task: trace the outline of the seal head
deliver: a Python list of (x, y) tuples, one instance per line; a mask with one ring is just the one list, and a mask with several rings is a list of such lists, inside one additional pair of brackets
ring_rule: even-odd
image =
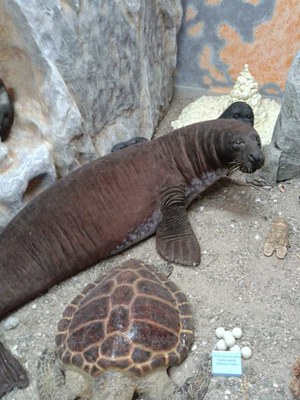
[(254, 126), (254, 115), (253, 110), (250, 105), (244, 102), (234, 102), (221, 114), (219, 118), (222, 119), (237, 119), (248, 124), (252, 126)]
[[(261, 147), (261, 141), (259, 136), (255, 129), (249, 127), (249, 124), (241, 124), (240, 121), (231, 120), (233, 121), (228, 121), (224, 127), (228, 133), (222, 136), (219, 144), (220, 148), (220, 156), (224, 162), (227, 161), (230, 166), (229, 174), (233, 173), (234, 171), (239, 170), (245, 173), (252, 173), (261, 168), (264, 163), (264, 156)], [(222, 119), (218, 120), (222, 122)]]

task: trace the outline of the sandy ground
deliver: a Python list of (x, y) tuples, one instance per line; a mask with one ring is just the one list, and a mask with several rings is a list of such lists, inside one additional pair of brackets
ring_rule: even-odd
[[(241, 327), (244, 333), (241, 342), (249, 345), (254, 350), (251, 360), (243, 360), (243, 378), (213, 377), (205, 400), (292, 400), (288, 387), (291, 366), (296, 357), (300, 355), (300, 216), (300, 180), (286, 182), (284, 187), (260, 188), (246, 184), (241, 173), (230, 179), (224, 179), (202, 194), (190, 208), (189, 217), (202, 249), (202, 261), (200, 266), (193, 268), (175, 266), (171, 278), (187, 293), (193, 308), (196, 331), (196, 338), (184, 371), (189, 376), (195, 367), (200, 352), (213, 350), (216, 342), (214, 331), (219, 325), (226, 328)], [(45, 295), (25, 306), (12, 315), (19, 319), (18, 327), (6, 331), (3, 320), (0, 324), (0, 337), (28, 369), (31, 383), (25, 390), (15, 390), (3, 397), (4, 400), (38, 400), (36, 389), (36, 367), (38, 358), (44, 348), (53, 345), (56, 325), (65, 307), (85, 285), (96, 278), (105, 264), (118, 263), (132, 257), (154, 263), (162, 262), (156, 251), (153, 237), (121, 254), (107, 260), (55, 287)], [(281, 261), (274, 256), (267, 258), (262, 253), (263, 243), (272, 221), (277, 215), (282, 215), (290, 225), (290, 245), (287, 256)], [(175, 120), (189, 100), (176, 100), (160, 126), (157, 135), (170, 130), (170, 121)]]

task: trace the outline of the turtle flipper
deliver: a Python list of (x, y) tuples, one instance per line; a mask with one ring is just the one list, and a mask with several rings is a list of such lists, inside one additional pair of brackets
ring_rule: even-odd
[(176, 188), (172, 187), (168, 190), (166, 190), (162, 198), (161, 214), (161, 218), (158, 224), (156, 235), (156, 247), (159, 254), (166, 260), (184, 265), (193, 266), (200, 263), (200, 247), (189, 221), (185, 206), (185, 202), (184, 189), (180, 186)]
[(91, 389), (88, 381), (80, 374), (75, 370), (71, 371), (67, 369), (54, 350), (45, 349), (39, 359), (37, 367), (37, 389), (40, 400), (59, 400), (92, 399), (96, 400), (96, 397), (92, 397)]
[(199, 365), (197, 367), (197, 373), (191, 377), (187, 379), (183, 385), (176, 389), (172, 397), (172, 400), (195, 400), (193, 399), (201, 400), (203, 399), (208, 389), (210, 383), (211, 375), (211, 359), (209, 353), (202, 353), (200, 357)]
[(0, 341), (0, 398), (10, 391), (15, 387), (24, 388), (28, 386), (29, 382), (26, 370), (22, 367), (18, 360), (7, 350)]
[(65, 370), (63, 365), (57, 357), (54, 351), (52, 351), (45, 349), (40, 357), (37, 368), (37, 389), (39, 396), (39, 400), (70, 400), (76, 398), (73, 393), (67, 393), (65, 386)]

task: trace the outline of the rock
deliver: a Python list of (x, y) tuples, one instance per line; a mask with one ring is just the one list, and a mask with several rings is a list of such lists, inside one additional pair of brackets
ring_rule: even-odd
[(4, 328), (7, 330), (11, 330), (16, 328), (19, 324), (19, 318), (11, 316), (12, 317), (7, 318), (4, 322)]
[[(34, 176), (43, 176), (40, 189), (53, 182), (55, 178), (63, 176), (84, 163), (110, 152), (111, 147), (118, 142), (127, 140), (135, 136), (151, 137), (159, 121), (167, 111), (172, 94), (172, 81), (176, 63), (176, 35), (180, 25), (182, 13), (181, 1), (157, 0), (142, 2), (138, 0), (121, 0), (117, 2), (86, 0), (82, 2), (74, 0), (11, 0), (0, 2), (0, 34), (1, 40), (0, 55), (1, 59), (0, 76), (8, 90), (14, 92), (15, 120), (5, 147), (0, 152), (0, 184), (7, 196), (1, 193), (0, 206), (0, 226), (9, 219), (25, 204), (24, 190)], [(18, 185), (11, 179), (18, 176), (21, 169), (24, 179), (18, 178)], [(44, 152), (41, 161), (37, 160), (37, 153), (43, 148)], [(37, 170), (38, 163), (42, 168)]]
[(263, 151), (265, 158), (265, 162), (263, 167), (252, 174), (246, 174), (246, 182), (254, 184), (258, 186), (270, 186), (272, 187), (276, 185), (277, 179), (277, 173), (281, 152), (277, 149), (271, 144), (270, 144), (263, 147)]
[(281, 153), (277, 176), (277, 182), (300, 177), (300, 53), (299, 51), (292, 64), (288, 74), (284, 96), (281, 110), (276, 123), (272, 139), (273, 148), (279, 149)]
[[(18, 147), (13, 154), (7, 153), (5, 158), (0, 161), (0, 203), (1, 207), (0, 212), (0, 227), (4, 227), (15, 214), (33, 197), (38, 193), (43, 190), (51, 184), (55, 182), (56, 178), (56, 173), (54, 163), (49, 148), (44, 144), (37, 145), (31, 149)], [(0, 145), (0, 150), (6, 145)]]
[(265, 164), (262, 168), (251, 175), (247, 176), (247, 182), (264, 186), (269, 185), (273, 186), (278, 182), (300, 177), (300, 51), (293, 62), (289, 71), (281, 109), (274, 128), (272, 139), (270, 145), (264, 147), (265, 159)]

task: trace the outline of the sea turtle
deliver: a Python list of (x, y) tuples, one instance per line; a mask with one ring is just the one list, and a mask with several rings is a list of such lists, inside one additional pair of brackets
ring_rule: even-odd
[(281, 217), (279, 217), (274, 220), (267, 237), (264, 246), (264, 254), (267, 256), (271, 256), (275, 250), (277, 258), (283, 259), (287, 252), (287, 247), (289, 246), (288, 233), (289, 227), (286, 221)]
[[(59, 323), (56, 338), (56, 351), (45, 350), (40, 358), (37, 371), (37, 384), (40, 400), (92, 399), (97, 400), (128, 400), (141, 395), (147, 400), (188, 399), (203, 399), (209, 385), (211, 362), (208, 353), (201, 355), (196, 374), (186, 380), (182, 386), (177, 386), (168, 376), (167, 369), (180, 363), (187, 355), (194, 337), (191, 309), (186, 296), (180, 290), (166, 275), (163, 270), (136, 260), (130, 260), (102, 274), (94, 283), (90, 284), (67, 306)], [(82, 393), (77, 393), (65, 381), (65, 370), (73, 369), (85, 377), (86, 385)]]

